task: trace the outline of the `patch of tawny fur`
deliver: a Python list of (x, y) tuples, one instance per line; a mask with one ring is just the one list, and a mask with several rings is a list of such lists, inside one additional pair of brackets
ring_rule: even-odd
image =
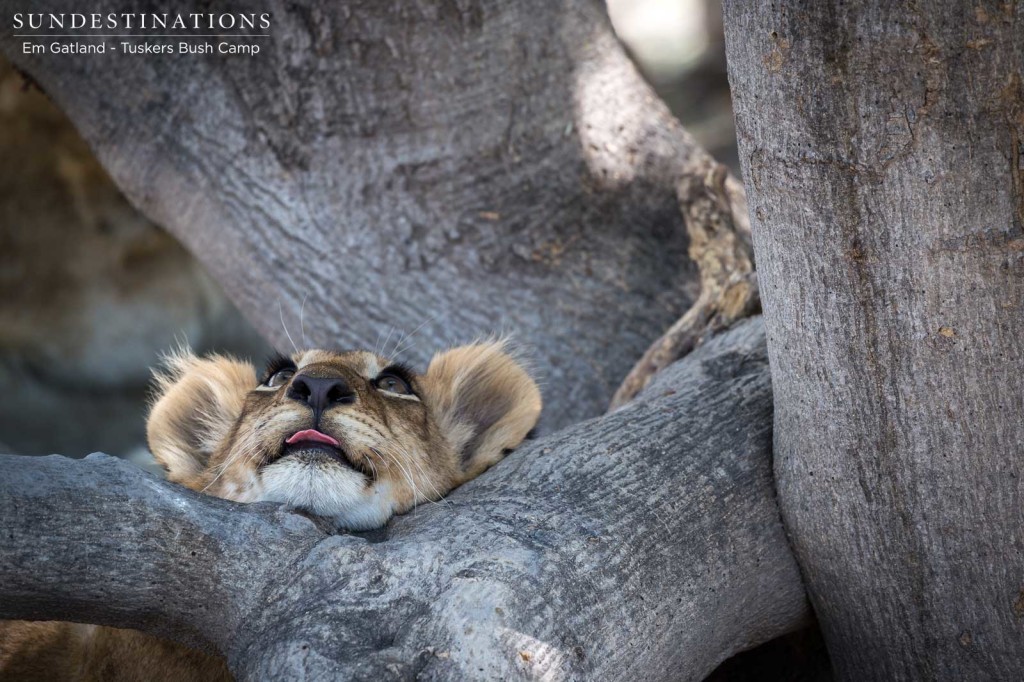
[(186, 349), (165, 358), (165, 371), (154, 373), (157, 396), (147, 420), (147, 439), (153, 456), (168, 471), (168, 479), (194, 488), (210, 458), (228, 436), (231, 428), (243, 410), (246, 396), (257, 384), (256, 372), (251, 364), (220, 355), (199, 358)]
[(496, 340), (467, 345), (439, 353), (432, 359), (422, 383), (440, 429), (457, 453), (470, 446), (473, 450), (465, 455), (457, 485), (474, 478), (501, 459), (506, 451), (517, 446), (537, 423), (542, 405), (540, 390), (523, 365), (507, 352), (505, 340)]
[(0, 621), (0, 671), (4, 680), (31, 682), (136, 682), (143, 679), (149, 682), (224, 682), (233, 679), (221, 659), (135, 631), (107, 627), (60, 622)]

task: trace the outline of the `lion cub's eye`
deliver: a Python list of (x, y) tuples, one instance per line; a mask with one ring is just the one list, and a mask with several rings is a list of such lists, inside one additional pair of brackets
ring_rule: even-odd
[(260, 388), (267, 389), (265, 388), (275, 389), (280, 387), (287, 383), (294, 375), (298, 368), (292, 359), (282, 355), (276, 355), (269, 359), (262, 379), (260, 383)]
[(373, 385), (377, 388), (381, 390), (400, 395), (411, 395), (412, 391), (408, 382), (399, 376), (389, 373), (384, 373), (379, 376), (373, 381)]
[(276, 388), (281, 386), (288, 382), (294, 375), (295, 371), (291, 369), (281, 369), (271, 375), (265, 382), (266, 387)]
[(293, 359), (280, 354), (271, 356), (266, 362), (266, 369), (263, 373), (263, 380), (259, 382), (260, 388), (280, 388), (289, 382), (295, 375), (297, 368)]

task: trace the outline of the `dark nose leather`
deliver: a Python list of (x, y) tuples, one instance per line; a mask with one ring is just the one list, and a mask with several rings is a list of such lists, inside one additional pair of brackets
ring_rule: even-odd
[(337, 405), (354, 403), (355, 399), (355, 394), (344, 380), (339, 378), (324, 378), (300, 375), (293, 379), (287, 394), (288, 398), (307, 404), (313, 411), (318, 422), (321, 414), (330, 407)]

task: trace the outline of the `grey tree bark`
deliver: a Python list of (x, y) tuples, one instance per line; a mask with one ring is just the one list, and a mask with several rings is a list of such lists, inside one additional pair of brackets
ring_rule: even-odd
[(1024, 331), (1024, 149), (1024, 7), (1021, 3), (745, 2), (726, 2), (727, 49), (767, 330), (775, 396), (775, 469), (782, 512), (837, 672), (842, 679), (1021, 679), (1024, 675), (1024, 512), (1022, 506)]
[[(0, 47), (66, 111), (131, 202), (186, 243), (260, 331), (284, 350), (291, 344), (369, 347), (418, 329), (409, 359), (421, 362), (438, 346), (494, 332), (516, 332), (533, 346), (548, 389), (543, 427), (550, 430), (601, 412), (633, 361), (696, 299), (699, 287), (681, 215), (704, 194), (704, 180), (718, 166), (682, 129), (635, 71), (611, 30), (603, 5), (589, 0), (465, 0), (441, 2), (272, 2), (260, 6), (272, 14), (272, 26), (258, 56), (162, 55), (156, 59), (113, 52), (98, 59), (25, 54), (8, 21), (0, 29)], [(148, 2), (98, 0), (88, 12), (153, 11)], [(34, 5), (32, 12), (83, 11), (79, 2), (55, 0)], [(720, 179), (734, 200), (742, 203), (742, 189), (733, 178)], [(174, 12), (207, 11), (205, 2), (175, 3)], [(22, 3), (0, 2), (5, 17), (24, 9)]]
[(698, 680), (731, 655), (806, 624), (809, 607), (775, 507), (771, 471), (771, 389), (761, 322), (751, 319), (661, 373), (638, 399), (618, 411), (524, 446), (488, 473), (456, 491), (444, 503), (428, 505), (395, 520), (383, 531), (358, 535), (324, 535), (310, 520), (273, 505), (236, 505), (157, 480), (120, 460), (0, 457), (0, 518), (5, 519), (0, 555), (0, 618), (77, 620), (135, 628), (223, 653), (239, 679), (608, 679)]

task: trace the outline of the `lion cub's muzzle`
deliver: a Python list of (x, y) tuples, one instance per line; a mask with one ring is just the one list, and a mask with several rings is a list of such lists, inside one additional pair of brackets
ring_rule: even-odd
[(307, 405), (312, 411), (312, 428), (298, 430), (285, 440), (276, 456), (270, 458), (263, 466), (271, 464), (285, 457), (290, 457), (307, 464), (338, 464), (364, 474), (366, 473), (346, 451), (342, 442), (334, 436), (320, 431), (323, 413), (333, 407), (356, 403), (356, 394), (345, 380), (339, 377), (321, 377), (299, 374), (292, 379), (284, 397)]

